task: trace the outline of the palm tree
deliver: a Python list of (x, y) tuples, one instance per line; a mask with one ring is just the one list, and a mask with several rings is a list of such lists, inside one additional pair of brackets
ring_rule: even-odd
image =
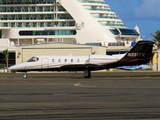
[(160, 30), (158, 30), (154, 33), (156, 34), (151, 34), (154, 39), (152, 40), (154, 40), (156, 45), (157, 45), (157, 49), (160, 49)]
[(5, 59), (7, 71), (8, 74), (8, 67), (9, 55), (8, 49), (4, 50), (2, 53), (5, 57)]

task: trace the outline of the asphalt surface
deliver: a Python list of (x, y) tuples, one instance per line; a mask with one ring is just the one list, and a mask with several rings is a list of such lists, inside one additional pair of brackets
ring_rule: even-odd
[(93, 73), (91, 79), (84, 79), (82, 73), (58, 73), (48, 74), (44, 73), (38, 74), (29, 74), (29, 76), (26, 80), (21, 77), (22, 74), (0, 74), (0, 120), (26, 120), (30, 119), (39, 120), (48, 120), (52, 119), (57, 120), (98, 120), (116, 119), (118, 120), (122, 119), (151, 120), (156, 120), (160, 119), (160, 81), (159, 72), (101, 72), (103, 73), (97, 72), (99, 73)]

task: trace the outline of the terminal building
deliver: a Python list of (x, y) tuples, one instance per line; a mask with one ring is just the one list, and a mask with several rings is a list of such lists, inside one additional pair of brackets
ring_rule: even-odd
[(86, 56), (90, 55), (95, 54), (105, 55), (106, 53), (106, 49), (105, 47), (97, 46), (92, 46), (80, 44), (68, 44), (59, 43), (55, 44), (43, 44), (28, 46), (23, 46), (17, 47), (16, 52), (16, 64), (18, 64), (24, 62), (25, 62), (30, 58), (34, 56), (40, 56), (38, 55), (45, 56), (50, 55), (55, 56), (59, 55), (66, 56)]

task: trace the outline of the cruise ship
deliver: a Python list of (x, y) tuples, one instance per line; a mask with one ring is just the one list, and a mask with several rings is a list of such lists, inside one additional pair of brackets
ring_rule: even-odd
[(0, 47), (3, 48), (8, 47), (13, 49), (17, 46), (24, 45), (36, 44), (47, 43), (58, 43), (56, 42), (75, 44), (95, 44), (103, 46), (110, 46), (114, 45), (119, 46), (120, 45), (126, 46), (130, 46), (132, 42), (137, 40), (140, 35), (136, 30), (128, 28), (104, 0), (1, 0), (0, 5)]

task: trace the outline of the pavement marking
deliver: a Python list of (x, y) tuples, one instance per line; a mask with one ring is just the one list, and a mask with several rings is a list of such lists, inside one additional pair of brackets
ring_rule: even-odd
[(73, 85), (76, 87), (86, 87), (93, 88), (97, 88), (97, 86), (84, 85), (81, 84), (81, 83), (77, 83)]
[(77, 83), (73, 85), (76, 87), (81, 86), (81, 83)]

